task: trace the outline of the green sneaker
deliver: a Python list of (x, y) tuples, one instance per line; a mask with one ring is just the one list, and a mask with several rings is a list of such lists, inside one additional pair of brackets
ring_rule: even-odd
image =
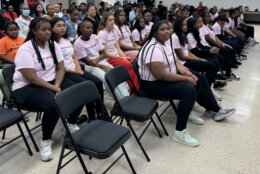
[(185, 145), (193, 147), (199, 146), (199, 142), (194, 138), (190, 136), (189, 132), (185, 129), (184, 130), (178, 133), (177, 134), (175, 130), (173, 134), (173, 135), (172, 139), (173, 137), (173, 141), (174, 140)]
[(199, 125), (203, 125), (204, 124), (204, 120), (201, 118), (197, 116), (196, 115), (195, 113), (191, 112), (189, 117), (189, 121), (190, 121), (195, 124)]

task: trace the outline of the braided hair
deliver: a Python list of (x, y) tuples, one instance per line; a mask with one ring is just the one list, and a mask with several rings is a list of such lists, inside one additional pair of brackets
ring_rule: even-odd
[[(41, 24), (46, 23), (50, 23), (47, 18), (39, 17), (32, 20), (29, 26), (30, 29), (25, 40), (25, 42), (30, 41), (32, 42), (33, 47), (35, 51), (39, 62), (44, 70), (45, 70), (45, 65), (40, 53), (36, 40), (36, 36), (35, 32), (40, 29)], [(49, 48), (51, 52), (53, 59), (54, 63), (57, 64), (58, 64), (58, 62), (55, 51), (55, 45), (53, 41), (49, 40), (48, 42), (49, 44)]]
[(122, 25), (121, 22), (120, 24), (119, 17), (122, 12), (125, 13), (125, 11), (123, 10), (118, 10), (114, 13), (115, 19), (115, 24), (118, 26), (119, 30), (121, 33), (124, 39), (124, 36), (121, 28), (121, 26), (126, 24), (126, 23), (125, 21)]
[(175, 33), (178, 37), (180, 44), (184, 47), (188, 42), (186, 35), (184, 34), (182, 30), (182, 26), (184, 21), (184, 18), (177, 18), (175, 21), (174, 29)]
[(187, 21), (188, 23), (188, 32), (186, 33), (192, 33), (194, 37), (197, 42), (197, 45), (201, 44), (201, 40), (199, 31), (193, 26), (198, 22), (198, 21), (200, 17), (201, 16), (196, 16), (192, 18), (191, 18)]

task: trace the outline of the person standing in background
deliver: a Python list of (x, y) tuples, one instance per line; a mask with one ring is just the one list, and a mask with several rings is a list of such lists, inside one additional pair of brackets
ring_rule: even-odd
[(87, 13), (87, 9), (86, 5), (87, 7), (86, 3), (81, 3), (79, 7), (80, 8), (79, 15), (79, 20), (81, 20), (81, 21), (86, 17)]

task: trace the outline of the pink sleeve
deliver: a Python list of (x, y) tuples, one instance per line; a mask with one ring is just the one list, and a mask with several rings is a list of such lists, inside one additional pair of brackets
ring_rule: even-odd
[(35, 69), (34, 61), (33, 54), (34, 56), (34, 51), (29, 49), (30, 48), (26, 48), (20, 47), (20, 48), (17, 53), (15, 58), (15, 62), (16, 70), (18, 70), (26, 68), (30, 68)]
[(149, 64), (151, 62), (164, 62), (164, 54), (162, 50), (157, 46), (156, 45), (154, 49), (153, 50), (153, 46), (151, 46), (146, 55), (145, 64)]
[(98, 34), (98, 36), (102, 43), (107, 43), (107, 37), (104, 31), (100, 31)]
[(140, 36), (139, 32), (135, 29), (132, 33), (133, 40), (136, 41), (140, 41)]
[(64, 58), (61, 50), (59, 45), (55, 43), (55, 51), (58, 62), (64, 61)]
[(191, 33), (190, 32), (187, 36), (188, 41), (188, 45), (189, 49), (192, 49), (196, 47), (197, 43), (195, 39)]
[(87, 57), (87, 53), (84, 48), (79, 42), (75, 42), (74, 44), (74, 48), (76, 56), (79, 60), (85, 57)]
[(99, 40), (97, 36), (96, 39), (96, 40), (98, 44), (99, 50), (99, 51), (104, 50), (104, 46), (101, 41), (100, 38)]
[(172, 38), (172, 47), (175, 49), (180, 49), (181, 47), (179, 39), (176, 35), (173, 35)]

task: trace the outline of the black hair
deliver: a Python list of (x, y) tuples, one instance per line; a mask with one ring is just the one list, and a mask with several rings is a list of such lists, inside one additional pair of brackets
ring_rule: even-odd
[(73, 7), (71, 7), (67, 10), (67, 14), (68, 13), (71, 15), (74, 11), (78, 11), (78, 9)]
[(40, 15), (37, 10), (37, 7), (40, 5), (42, 6), (43, 10), (43, 12), (41, 13), (45, 14), (45, 11), (43, 5), (41, 4), (37, 4), (35, 7), (35, 17), (40, 17)]
[(62, 9), (62, 12), (69, 10), (67, 9)]
[(201, 39), (200, 36), (199, 32), (194, 26), (196, 22), (197, 22), (200, 17), (201, 16), (195, 16), (195, 17), (188, 19), (188, 32), (186, 33), (192, 33), (194, 37), (197, 42), (197, 44), (200, 44)]
[[(66, 24), (65, 20), (59, 17), (54, 17), (50, 22), (51, 28), (53, 29), (54, 26), (57, 22), (62, 21), (65, 23), (66, 26)], [(68, 31), (67, 29), (65, 33), (62, 37), (64, 38), (67, 39), (69, 38)], [(56, 41), (57, 43), (56, 37), (55, 39), (55, 34), (52, 30), (52, 33), (51, 39), (52, 41)]]
[[(40, 30), (40, 25), (43, 23), (50, 23), (48, 19), (41, 17), (39, 17), (32, 20), (29, 26), (30, 29), (24, 42), (31, 41), (34, 49), (36, 53), (39, 63), (41, 63), (42, 68), (45, 70), (45, 65), (40, 53), (38, 46), (36, 42), (36, 37), (35, 33), (39, 28)], [(48, 41), (50, 50), (55, 64), (58, 64), (58, 62), (55, 51), (55, 46), (54, 42), (50, 40), (51, 41)]]
[(7, 12), (8, 10), (8, 9), (11, 5), (14, 9), (14, 6), (11, 4), (8, 4), (6, 7)]
[(96, 6), (92, 3), (89, 3), (87, 7), (87, 12), (90, 8), (90, 7), (94, 6), (96, 10)]
[[(141, 75), (142, 73), (143, 68), (144, 70), (145, 64), (146, 55), (144, 55), (145, 51), (147, 52), (152, 48), (151, 57), (149, 57), (151, 62), (153, 52), (155, 47), (158, 42), (158, 38), (157, 38), (156, 34), (160, 26), (164, 24), (167, 24), (169, 28), (169, 21), (165, 20), (161, 20), (157, 22), (152, 26), (151, 31), (149, 35), (147, 40), (144, 45), (143, 45), (137, 56), (138, 59), (140, 56), (143, 67), (141, 67)], [(173, 57), (175, 64), (177, 70), (176, 58), (175, 60), (174, 52), (172, 46), (171, 46), (170, 46), (172, 51)], [(153, 44), (152, 44), (147, 48), (147, 47), (153, 38), (157, 39), (155, 40), (157, 41)], [(170, 66), (169, 61), (166, 54), (165, 53), (165, 57), (167, 61), (169, 69), (171, 70)], [(172, 39), (170, 36), (170, 44), (172, 45)], [(148, 79), (150, 77), (150, 73), (149, 75)], [(141, 52), (141, 55), (138, 55), (140, 54)], [(145, 50), (147, 49), (147, 51)]]
[[(115, 17), (115, 24), (118, 26), (119, 30), (123, 36), (124, 37), (121, 27), (121, 25), (119, 19), (120, 13), (122, 12), (126, 13), (125, 12), (124, 10), (119, 10), (117, 11), (116, 11), (114, 15)], [(126, 24), (126, 20), (125, 23), (121, 24), (124, 25)]]
[(17, 28), (20, 29), (18, 25), (15, 21), (7, 21), (4, 26), (4, 31), (7, 35), (7, 30), (10, 25), (16, 25)]
[(47, 12), (48, 10), (48, 9), (50, 6), (54, 6), (50, 4), (49, 3), (46, 7)]
[(136, 29), (137, 29), (138, 33), (139, 31), (140, 37), (141, 42), (142, 41), (141, 32), (142, 30), (140, 26), (140, 20), (144, 20), (144, 18), (142, 17), (136, 20), (134, 25), (132, 31)]
[(147, 13), (151, 13), (151, 10), (147, 9), (146, 8), (143, 12), (143, 16)]
[(81, 25), (82, 27), (83, 23), (87, 23), (88, 22), (92, 24), (93, 25), (91, 21), (86, 19), (83, 20), (83, 21), (78, 24), (77, 33), (77, 34), (79, 38), (82, 34), (81, 29)]
[(83, 2), (80, 4), (80, 6), (83, 5), (87, 6), (87, 4)]
[(236, 12), (235, 9), (230, 9), (229, 12), (230, 16), (231, 15)]
[(189, 43), (188, 42), (187, 37), (186, 38), (185, 32), (184, 34), (182, 30), (183, 22), (186, 20), (183, 18), (178, 18), (175, 20), (174, 31), (175, 33), (178, 37), (180, 43), (184, 48), (185, 44)]

